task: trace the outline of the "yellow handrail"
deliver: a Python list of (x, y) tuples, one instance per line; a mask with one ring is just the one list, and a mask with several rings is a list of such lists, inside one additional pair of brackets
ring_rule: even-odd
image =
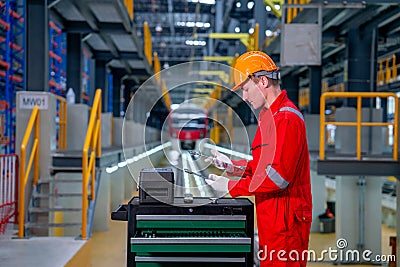
[[(400, 66), (400, 63), (399, 66), (396, 62), (396, 55), (394, 54), (387, 57), (378, 60), (379, 68), (379, 69), (377, 73), (377, 85), (380, 86), (391, 83), (397, 81), (397, 70)], [(390, 65), (391, 62), (391, 67)]]
[[(20, 150), (20, 166), (19, 201), (18, 238), (23, 238), (25, 234), (24, 228), (25, 220), (25, 190), (31, 168), (34, 162), (33, 185), (36, 185), (39, 178), (39, 150), (40, 144), (39, 140), (40, 134), (40, 115), (38, 106), (35, 106), (32, 111), (21, 145)], [(33, 144), (31, 154), (28, 161), (28, 165), (29, 166), (25, 167), (26, 161), (26, 147), (33, 128), (35, 125), (35, 130), (33, 140)]]
[(133, 21), (134, 15), (134, 1), (132, 0), (124, 0), (124, 4), (128, 13), (130, 20)]
[[(288, 24), (292, 22), (292, 21), (298, 14), (300, 12), (304, 9), (302, 8), (292, 8), (288, 7), (287, 10), (287, 16), (286, 23)], [(289, 6), (293, 4), (293, 5), (297, 5), (299, 4), (304, 5), (309, 3), (311, 1), (309, 0), (287, 0), (287, 5)], [(264, 1), (265, 3), (265, 0)]]
[(147, 21), (145, 21), (144, 24), (144, 54), (147, 59), (149, 65), (152, 66), (153, 62), (152, 57), (152, 47), (151, 32)]
[[(87, 239), (87, 219), (88, 199), (88, 195), (89, 175), (91, 175), (91, 200), (95, 200), (94, 188), (95, 190), (95, 165), (96, 157), (101, 156), (101, 109), (102, 111), (101, 89), (97, 89), (95, 95), (92, 108), (91, 110), (88, 128), (82, 152), (82, 236), (81, 234), (82, 239)], [(88, 154), (90, 148), (90, 157), (88, 160)]]
[(248, 40), (248, 45), (246, 47), (248, 52), (249, 51), (256, 51), (258, 50), (259, 42), (259, 25), (257, 22), (255, 25), (254, 31), (253, 33), (249, 35)]
[(161, 67), (158, 55), (158, 53), (156, 52), (153, 53), (154, 59), (154, 65), (153, 63), (154, 68), (154, 72), (156, 80), (157, 83), (159, 84), (161, 80), (160, 75)]
[[(386, 126), (393, 125), (394, 132), (393, 153), (393, 160), (398, 160), (398, 98), (395, 93), (383, 92), (326, 92), (321, 95), (320, 104), (320, 154), (319, 156), (321, 160), (325, 160), (325, 126), (328, 124), (339, 126), (353, 126), (357, 127), (356, 154), (357, 159), (361, 161), (361, 126)], [(377, 97), (386, 98), (393, 97), (395, 101), (394, 121), (393, 123), (375, 122), (361, 122), (362, 104), (362, 98), (375, 98)], [(357, 122), (326, 122), (325, 119), (326, 98), (357, 98)]]
[(59, 132), (58, 149), (61, 150), (65, 150), (66, 148), (66, 133), (67, 113), (67, 106), (66, 99), (60, 96), (57, 96), (56, 94), (56, 99), (60, 102), (59, 111)]
[(169, 111), (171, 109), (171, 105), (172, 103), (170, 97), (169, 92), (167, 88), (166, 82), (164, 79), (161, 81), (161, 85), (162, 95), (164, 99), (165, 104)]

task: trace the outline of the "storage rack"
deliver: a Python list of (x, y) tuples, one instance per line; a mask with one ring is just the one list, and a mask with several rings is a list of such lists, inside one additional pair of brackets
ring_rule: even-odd
[(54, 22), (50, 20), (49, 23), (49, 84), (49, 91), (55, 94), (60, 96), (65, 95), (65, 85), (66, 75), (65, 71), (66, 67), (65, 61), (66, 49), (65, 50), (66, 42), (66, 37), (64, 32), (63, 34), (61, 28), (57, 26)]
[(0, 99), (4, 99), (2, 107), (0, 110), (0, 116), (4, 122), (4, 127), (3, 132), (0, 132), (0, 154), (10, 154), (15, 152), (15, 100), (16, 91), (25, 90), (25, 82), (24, 73), (25, 61), (24, 57), (25, 45), (25, 1), (12, 0), (0, 1), (0, 89), (1, 87)]
[(82, 50), (82, 60), (83, 64), (82, 75), (82, 86), (81, 84), (82, 92), (82, 97), (83, 103), (90, 104), (90, 96), (89, 98), (90, 92), (90, 55), (84, 50)]

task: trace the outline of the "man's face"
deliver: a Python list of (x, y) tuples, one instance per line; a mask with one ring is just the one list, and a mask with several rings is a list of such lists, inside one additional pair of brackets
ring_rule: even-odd
[(242, 88), (243, 92), (243, 100), (249, 102), (252, 106), (254, 109), (258, 109), (264, 106), (266, 102), (266, 100), (261, 88), (259, 88), (259, 83), (256, 84), (252, 79), (248, 79), (248, 81), (244, 84)]

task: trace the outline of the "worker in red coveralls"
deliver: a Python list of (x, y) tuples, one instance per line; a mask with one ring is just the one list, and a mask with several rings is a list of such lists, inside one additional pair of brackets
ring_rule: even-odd
[[(261, 109), (258, 121), (258, 127), (251, 148), (253, 159), (248, 162), (244, 160), (238, 161), (231, 161), (227, 156), (213, 150), (214, 157), (209, 159), (215, 166), (226, 171), (229, 176), (241, 176), (240, 180), (231, 180), (225, 177), (210, 174), (206, 182), (217, 191), (229, 192), (232, 197), (254, 195), (255, 199), (259, 240), (259, 248), (258, 255), (261, 266), (306, 266), (309, 237), (312, 215), (312, 202), (310, 178), (310, 165), (304, 118), (294, 104), (288, 99), (286, 91), (280, 89), (279, 82), (280, 77), (279, 69), (267, 54), (257, 51), (252, 51), (242, 55), (237, 59), (235, 67), (235, 86), (233, 90), (241, 89), (243, 93), (243, 100), (247, 101), (256, 109)], [(246, 166), (245, 171), (234, 167), (237, 165)]]

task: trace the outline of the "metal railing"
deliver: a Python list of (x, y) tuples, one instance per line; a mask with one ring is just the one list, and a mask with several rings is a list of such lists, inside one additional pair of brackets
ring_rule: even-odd
[[(101, 112), (102, 110), (101, 89), (97, 89), (95, 95), (92, 108), (91, 109), (89, 123), (83, 148), (82, 153), (82, 232), (81, 236), (83, 240), (87, 238), (87, 220), (88, 200), (88, 196), (89, 176), (91, 176), (90, 195), (90, 199), (93, 200), (95, 199), (95, 169), (96, 157), (101, 156)], [(88, 156), (90, 151), (90, 158)]]
[(159, 85), (161, 81), (160, 75), (161, 67), (158, 55), (158, 53), (156, 52), (153, 53), (154, 59), (154, 73), (156, 80), (156, 81)]
[(134, 0), (125, 0), (123, 1), (128, 13), (130, 20), (133, 21), (134, 15)]
[(8, 223), (12, 223), (16, 224), (18, 221), (18, 170), (19, 166), (18, 155), (14, 154), (7, 154), (3, 155), (0, 155), (0, 234), (4, 234)]
[[(395, 93), (383, 92), (326, 92), (321, 95), (320, 104), (320, 152), (319, 156), (321, 160), (325, 160), (325, 128), (327, 124), (338, 126), (352, 126), (357, 128), (356, 153), (357, 160), (361, 160), (361, 127), (366, 126), (388, 126), (392, 125), (394, 130), (393, 155), (393, 160), (398, 160), (398, 98)], [(362, 98), (375, 98), (377, 97), (386, 98), (393, 97), (395, 101), (394, 121), (393, 123), (389, 122), (361, 122), (362, 106)], [(326, 122), (325, 119), (326, 98), (357, 98), (357, 118), (356, 122)]]
[(149, 65), (152, 66), (153, 62), (152, 57), (152, 41), (151, 32), (147, 21), (145, 21), (144, 24), (144, 54), (147, 60)]
[[(40, 114), (39, 109), (36, 105), (32, 111), (21, 145), (20, 150), (20, 166), (19, 201), (19, 206), (18, 237), (23, 238), (25, 234), (24, 228), (25, 222), (25, 190), (29, 175), (31, 170), (32, 164), (34, 164), (33, 181), (32, 183), (35, 187), (39, 178), (39, 150), (40, 144), (39, 140), (40, 134)], [(28, 164), (26, 167), (26, 148), (33, 129), (35, 127), (31, 154), (29, 157)]]
[(396, 55), (394, 54), (385, 58), (378, 60), (379, 68), (377, 75), (377, 86), (380, 86), (394, 82), (398, 80), (398, 69), (400, 65), (396, 63)]
[(287, 0), (287, 6), (288, 4), (287, 13), (286, 23), (291, 23), (294, 18), (298, 15), (298, 13), (302, 11), (302, 8), (290, 8), (290, 5), (307, 4), (311, 1), (309, 0)]
[(65, 150), (66, 148), (66, 134), (67, 114), (67, 106), (66, 99), (60, 96), (56, 96), (56, 98), (59, 102), (59, 118), (58, 125), (59, 123), (58, 138), (58, 149), (61, 150)]
[(172, 103), (171, 101), (168, 89), (166, 85), (166, 81), (163, 79), (161, 82), (161, 87), (162, 95), (164, 99), (165, 104), (169, 111), (171, 108)]

